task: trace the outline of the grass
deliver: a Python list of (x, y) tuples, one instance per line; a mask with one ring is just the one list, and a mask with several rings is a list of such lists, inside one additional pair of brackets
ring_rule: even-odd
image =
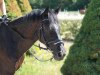
[(25, 61), (22, 66), (16, 73), (16, 75), (61, 75), (60, 72), (61, 62), (62, 64), (61, 60), (60, 62), (53, 61), (49, 62), (51, 61), (46, 62), (42, 62), (35, 60), (32, 59), (34, 58), (27, 57), (26, 56)]
[[(41, 62), (37, 60), (32, 57), (27, 57), (29, 56), (25, 57), (25, 59), (21, 67), (16, 73), (15, 75), (62, 75), (60, 71), (60, 69), (63, 64), (64, 60), (60, 61), (56, 61), (54, 60), (45, 62)], [(67, 55), (68, 53), (69, 47), (70, 47), (72, 43), (65, 43), (65, 47), (67, 51)]]

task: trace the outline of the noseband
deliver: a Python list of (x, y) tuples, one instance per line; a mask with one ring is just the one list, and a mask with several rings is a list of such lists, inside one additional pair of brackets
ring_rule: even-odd
[(64, 44), (62, 40), (58, 39), (50, 41), (47, 41), (46, 34), (44, 30), (44, 25), (45, 27), (44, 23), (45, 21), (49, 21), (49, 19), (44, 19), (43, 21), (42, 19), (42, 24), (39, 31), (40, 31), (40, 38), (42, 35), (45, 46), (46, 44), (47, 49), (51, 50), (52, 49), (48, 46), (51, 44), (55, 45), (60, 44), (58, 43)]

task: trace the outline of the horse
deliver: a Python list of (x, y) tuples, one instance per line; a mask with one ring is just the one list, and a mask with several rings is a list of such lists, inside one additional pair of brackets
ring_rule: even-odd
[(6, 26), (6, 24), (1, 24), (0, 29), (0, 75), (14, 75), (15, 73), (20, 67), (21, 66), (24, 59), (24, 53), (38, 40), (44, 44), (45, 44), (48, 49), (52, 52), (54, 59), (59, 61), (63, 59), (66, 53), (66, 49), (65, 51), (64, 46), (62, 39), (60, 35), (60, 28), (58, 20), (57, 15), (59, 12), (59, 8), (52, 10), (48, 8), (44, 9), (40, 9), (35, 11), (32, 11), (29, 13), (10, 22), (8, 22)]

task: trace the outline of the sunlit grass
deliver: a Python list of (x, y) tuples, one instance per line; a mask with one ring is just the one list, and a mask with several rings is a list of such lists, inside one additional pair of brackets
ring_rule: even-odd
[[(60, 69), (64, 62), (64, 60), (62, 61), (56, 61), (54, 60), (45, 62), (41, 62), (35, 59), (33, 58), (35, 57), (27, 57), (29, 56), (25, 57), (25, 59), (22, 66), (21, 67), (16, 73), (15, 75), (62, 75), (60, 71)], [(67, 54), (69, 49), (69, 48), (72, 43), (65, 43), (65, 47), (67, 51)]]
[(60, 72), (60, 67), (63, 61), (58, 62), (54, 61), (42, 62), (32, 59), (34, 58), (27, 57), (26, 56), (25, 61), (22, 66), (17, 72), (16, 75), (61, 75)]

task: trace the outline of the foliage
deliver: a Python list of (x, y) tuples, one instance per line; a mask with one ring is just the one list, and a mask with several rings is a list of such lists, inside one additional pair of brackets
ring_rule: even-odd
[(73, 20), (71, 21), (67, 20), (63, 20), (65, 21), (60, 21), (61, 28), (61, 32), (62, 38), (66, 40), (70, 40), (70, 39), (74, 40), (74, 39), (78, 33), (81, 25), (81, 20)]
[(70, 7), (69, 5), (68, 10), (78, 10), (87, 8), (89, 3), (90, 3), (91, 0), (75, 0), (75, 2), (74, 0), (72, 4), (70, 4)]
[(33, 9), (42, 8), (50, 7), (51, 8), (55, 8), (61, 6), (62, 8), (62, 10), (68, 6), (68, 5), (72, 3), (72, 0), (29, 0), (31, 5)]
[(100, 0), (92, 0), (86, 14), (84, 19), (82, 23), (82, 26), (78, 35), (76, 36), (73, 46), (71, 46), (69, 53), (65, 61), (63, 67), (62, 65), (61, 71), (63, 74), (64, 75), (99, 75), (100, 73), (100, 41), (99, 43), (100, 39)]
[[(31, 11), (32, 10), (28, 0), (5, 0), (7, 12), (7, 16), (11, 19), (14, 19), (23, 15), (24, 14), (25, 14)], [(3, 15), (1, 13), (0, 11), (0, 15)]]
[(31, 5), (33, 9), (42, 8), (49, 7), (54, 9), (56, 7), (61, 6), (62, 10), (65, 10), (63, 9), (68, 10), (76, 10), (83, 9), (89, 5), (87, 4), (91, 1), (89, 0), (29, 0)]
[(25, 14), (31, 11), (32, 10), (28, 0), (17, 0), (17, 2), (21, 10), (22, 14)]
[(21, 16), (22, 14), (16, 0), (5, 0), (7, 12), (8, 17), (12, 18)]

